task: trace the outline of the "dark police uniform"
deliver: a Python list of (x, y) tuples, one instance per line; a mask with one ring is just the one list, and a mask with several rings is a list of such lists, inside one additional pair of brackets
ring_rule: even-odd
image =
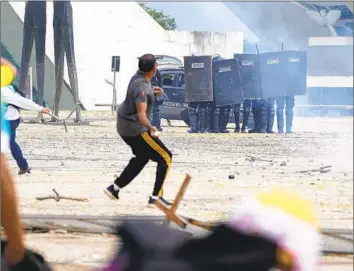
[[(153, 105), (152, 111), (151, 124), (156, 127), (159, 131), (162, 131), (161, 123), (160, 110), (160, 106), (162, 105), (164, 96), (165, 95), (155, 96), (155, 101)], [(158, 69), (157, 71), (154, 78), (152, 80), (152, 84), (153, 86), (157, 86), (162, 88), (162, 78), (161, 74)]]
[(277, 119), (278, 133), (283, 133), (284, 131), (284, 108), (286, 105), (285, 115), (286, 113), (286, 130), (287, 134), (292, 132), (293, 114), (293, 109), (295, 105), (295, 97), (293, 96), (288, 96), (284, 97), (275, 97), (277, 109), (276, 110)]
[(240, 130), (240, 113), (241, 103), (239, 104), (235, 104), (233, 108), (234, 116), (235, 127), (235, 131), (233, 131), (237, 133), (241, 131), (243, 133), (245, 133), (246, 128), (248, 124), (248, 120), (250, 113), (252, 102), (252, 100), (250, 99), (245, 99), (242, 105), (243, 105), (243, 116), (242, 127)]

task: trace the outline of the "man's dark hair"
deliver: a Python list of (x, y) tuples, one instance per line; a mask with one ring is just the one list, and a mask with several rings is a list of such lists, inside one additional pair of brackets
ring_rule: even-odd
[(150, 72), (154, 67), (156, 63), (156, 59), (155, 59), (154, 55), (150, 54), (145, 54), (139, 58), (139, 61), (138, 66), (140, 71), (145, 72)]

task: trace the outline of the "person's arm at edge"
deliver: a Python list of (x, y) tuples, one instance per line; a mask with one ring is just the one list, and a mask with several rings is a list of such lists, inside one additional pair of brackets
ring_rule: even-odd
[(6, 233), (8, 242), (7, 246), (5, 250), (5, 257), (9, 265), (14, 265), (21, 261), (25, 253), (25, 249), (23, 237), (22, 223), (21, 223), (17, 201), (17, 197), (15, 189), (14, 182), (7, 163), (4, 153), (1, 153), (1, 224), (4, 228)]
[(45, 108), (35, 103), (29, 99), (23, 97), (11, 91), (7, 88), (3, 88), (2, 91), (2, 100), (7, 103), (15, 105), (23, 109), (37, 111), (45, 113), (49, 110), (44, 110), (46, 112), (43, 112), (43, 109)]

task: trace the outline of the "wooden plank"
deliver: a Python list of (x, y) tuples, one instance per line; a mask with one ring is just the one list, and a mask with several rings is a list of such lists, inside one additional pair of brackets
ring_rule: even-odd
[[(181, 200), (182, 200), (186, 190), (191, 180), (191, 176), (188, 174), (186, 174), (186, 176), (181, 186), (173, 203), (170, 209), (168, 210), (173, 214), (175, 214)], [(170, 224), (170, 220), (168, 216), (167, 214), (164, 223), (164, 225), (168, 225)]]

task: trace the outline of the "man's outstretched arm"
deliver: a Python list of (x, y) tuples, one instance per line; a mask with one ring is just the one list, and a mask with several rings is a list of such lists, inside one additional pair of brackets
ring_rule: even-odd
[(38, 111), (44, 113), (48, 113), (51, 111), (50, 110), (39, 105), (35, 103), (31, 100), (23, 97), (16, 93), (15, 93), (8, 88), (10, 87), (3, 87), (1, 91), (1, 95), (2, 101), (6, 103), (15, 105), (23, 109), (28, 110)]

